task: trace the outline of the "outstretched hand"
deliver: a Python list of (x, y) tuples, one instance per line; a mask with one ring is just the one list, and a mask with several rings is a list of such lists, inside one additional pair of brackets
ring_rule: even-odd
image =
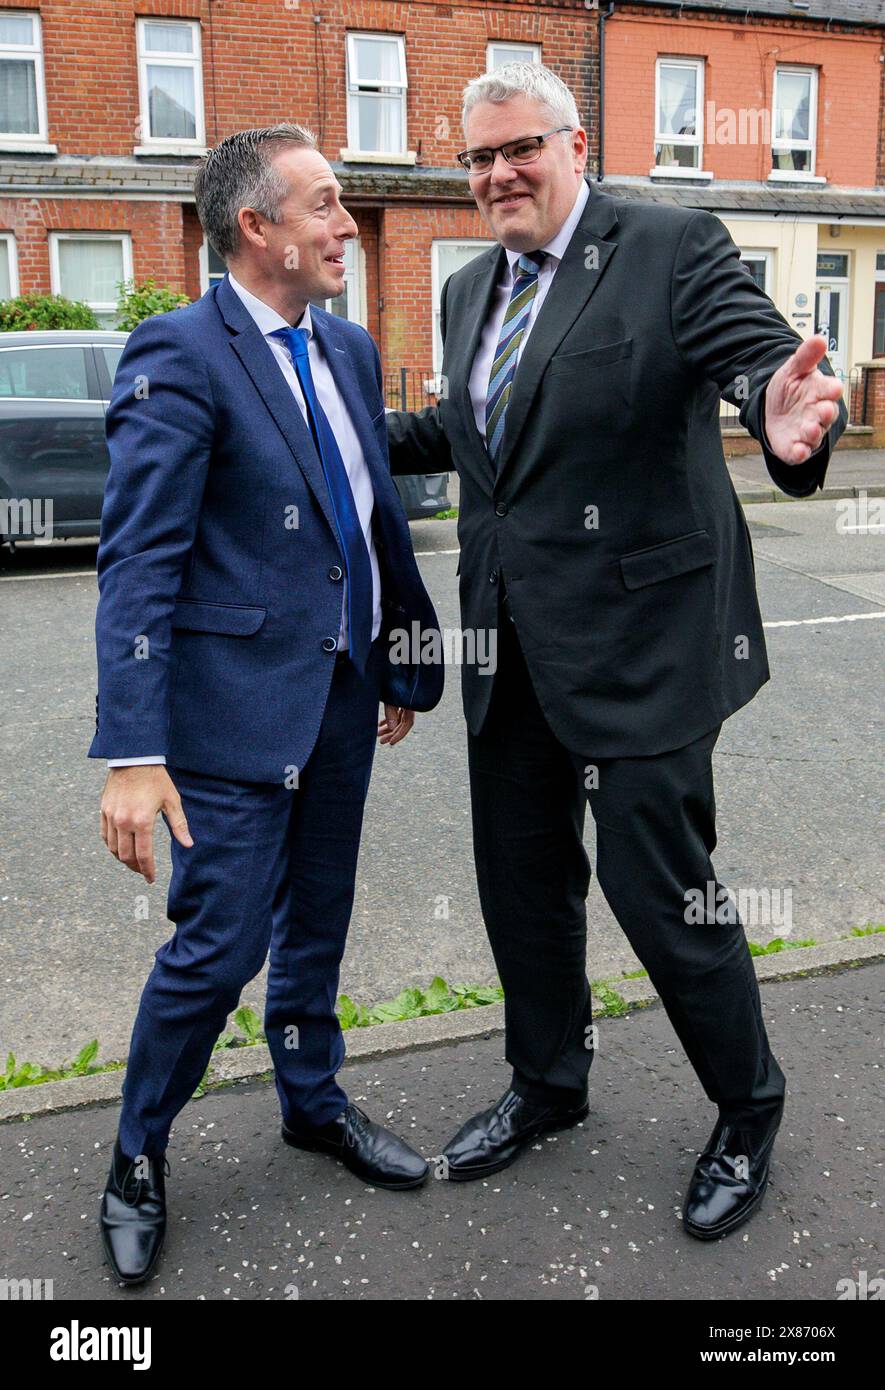
[(802, 464), (816, 451), (839, 412), (838, 402), (842, 395), (842, 384), (837, 378), (826, 375), (818, 369), (818, 364), (827, 352), (827, 339), (819, 333), (803, 342), (794, 353), (771, 377), (765, 392), (765, 432), (773, 452), (786, 464)]

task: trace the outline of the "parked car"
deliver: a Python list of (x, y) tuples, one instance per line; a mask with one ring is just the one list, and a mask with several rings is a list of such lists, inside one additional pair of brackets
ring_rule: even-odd
[[(114, 377), (128, 334), (110, 330), (56, 330), (0, 333), (0, 543), (41, 538), (46, 519), (38, 500), (52, 498), (52, 536), (63, 539), (98, 535), (102, 500), (109, 460), (103, 423)], [(395, 478), (408, 518), (414, 519), (448, 508), (447, 474)]]

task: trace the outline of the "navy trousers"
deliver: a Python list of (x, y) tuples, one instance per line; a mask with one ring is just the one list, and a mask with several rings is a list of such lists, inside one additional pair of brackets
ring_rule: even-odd
[(280, 767), (280, 784), (236, 782), (170, 766), (168, 770), (179, 792), (194, 844), (186, 849), (171, 837), (172, 874), (166, 910), (176, 932), (158, 950), (142, 995), (132, 1037), (124, 1083), (119, 1138), (124, 1154), (157, 1157), (166, 1149), (171, 1124), (203, 1077), (214, 1045), (247, 982), (259, 972), (271, 950), (264, 1022), (284, 1121), (321, 1126), (342, 1112), (348, 1098), (335, 1080), (346, 1050), (335, 1010), (339, 973), (353, 902), (358, 849), (377, 733), (382, 643), (376, 639), (363, 678), (348, 659), (337, 661), (316, 745), (295, 786), (285, 786), (286, 770)]

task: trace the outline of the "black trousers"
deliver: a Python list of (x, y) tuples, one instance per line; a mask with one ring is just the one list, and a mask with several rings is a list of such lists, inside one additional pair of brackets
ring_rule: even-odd
[(716, 843), (712, 754), (721, 726), (682, 748), (651, 757), (599, 759), (567, 749), (552, 733), (536, 698), (512, 621), (502, 610), (498, 641), (498, 663), (489, 713), (480, 735), (468, 737), (474, 847), (480, 902), (505, 996), (506, 1057), (513, 1069), (513, 1089), (530, 1099), (572, 1102), (584, 1093), (592, 1059), (591, 994), (586, 972), (586, 901), (591, 869), (581, 836), (588, 799), (597, 829), (597, 876), (606, 900), (648, 974), (709, 1099), (729, 1122), (761, 1117), (777, 1108), (785, 1092), (785, 1077), (769, 1048), (752, 959), (737, 911), (715, 913), (699, 924), (687, 921), (687, 890), (714, 895), (719, 887), (710, 858)]

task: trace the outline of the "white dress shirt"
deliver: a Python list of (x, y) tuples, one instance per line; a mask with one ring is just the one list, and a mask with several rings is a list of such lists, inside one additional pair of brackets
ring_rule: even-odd
[[(508, 250), (502, 280), (496, 288), (488, 318), (483, 329), (469, 378), (469, 391), (477, 429), (484, 440), (486, 432), (486, 403), (489, 377), (504, 318), (513, 287), (515, 268), (521, 252)], [(582, 177), (571, 212), (556, 235), (540, 249), (547, 253), (538, 275), (538, 285), (517, 351), (517, 364), (548, 292), (554, 275), (583, 213), (590, 191), (586, 180)]]
[[(297, 326), (308, 332), (308, 358), (316, 395), (334, 433), (348, 477), (368, 550), (372, 574), (373, 604), (372, 641), (377, 637), (381, 626), (381, 587), (379, 566), (371, 525), (374, 503), (374, 494), (370, 476), (358, 435), (325, 358), (313, 333), (309, 304)], [(263, 334), (308, 426), (307, 407), (288, 347), (281, 339), (271, 335), (278, 329), (291, 326), (276, 310), (249, 292), (228, 272), (229, 283)], [(109, 759), (108, 767), (165, 763), (165, 755)], [(347, 579), (342, 582), (342, 612), (338, 643), (339, 651), (347, 649)]]

